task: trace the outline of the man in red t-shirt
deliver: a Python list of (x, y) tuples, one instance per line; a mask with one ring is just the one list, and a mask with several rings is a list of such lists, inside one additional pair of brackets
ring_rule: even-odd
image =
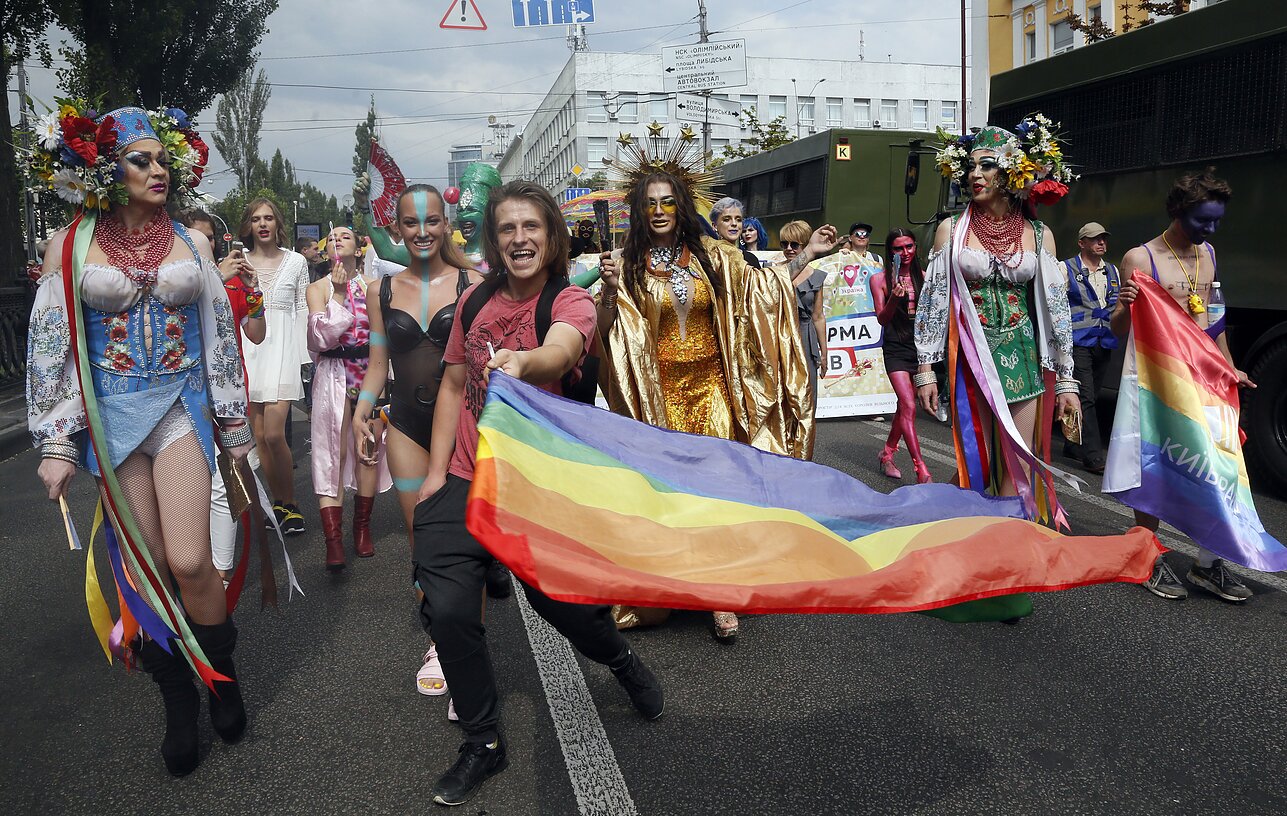
[[(453, 326), (444, 357), (446, 366), (436, 400), (428, 473), (414, 515), (414, 569), (423, 594), (420, 619), (435, 642), (466, 740), (456, 763), (439, 779), (431, 795), (437, 804), (458, 805), (471, 798), (486, 779), (508, 766), (504, 746), (499, 735), (499, 703), (482, 620), (483, 580), (493, 557), (466, 529), (465, 514), (478, 440), (477, 421), (485, 400), (486, 378), (495, 369), (559, 394), (563, 376), (582, 365), (597, 325), (594, 302), (584, 290), (566, 283), (569, 238), (555, 200), (542, 186), (519, 180), (492, 191), (483, 224), (487, 263), (497, 276), (463, 292), (459, 315), (471, 298), (484, 298), (466, 334), (460, 319)], [(523, 583), (530, 606), (590, 659), (610, 667), (636, 707), (648, 720), (660, 717), (664, 704), (660, 683), (632, 650), (615, 626), (608, 606), (557, 602)], [(536, 308), (544, 288), (559, 283), (566, 285), (552, 302), (550, 325), (543, 342), (537, 341)]]

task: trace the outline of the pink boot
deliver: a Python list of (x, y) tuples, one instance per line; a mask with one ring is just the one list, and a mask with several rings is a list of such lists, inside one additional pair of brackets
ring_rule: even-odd
[(893, 479), (901, 479), (902, 475), (900, 471), (894, 464), (894, 459), (895, 451), (888, 448), (884, 448), (879, 456), (878, 462), (881, 472), (887, 477)]

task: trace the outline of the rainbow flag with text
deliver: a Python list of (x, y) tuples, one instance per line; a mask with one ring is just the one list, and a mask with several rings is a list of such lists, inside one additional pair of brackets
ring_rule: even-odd
[[(1143, 582), (1161, 549), (1153, 535), (1140, 527), (1117, 536), (1067, 536), (1025, 519), (1020, 498), (993, 498), (945, 484), (908, 485), (884, 495), (846, 474), (818, 464), (767, 453), (737, 442), (661, 429), (556, 396), (495, 371), (490, 378), (467, 514), (469, 532), (522, 579), (557, 600), (741, 612), (823, 612), (886, 613), (935, 610), (963, 602), (1109, 582)], [(957, 619), (997, 619), (1023, 613), (1003, 612), (994, 618), (977, 604)]]
[(1217, 346), (1156, 281), (1145, 275), (1133, 275), (1141, 291), (1131, 308), (1132, 330), (1127, 349), (1103, 488), (1130, 507), (1156, 516), (1191, 537), (1199, 546), (1229, 561), (1260, 571), (1287, 570), (1287, 548), (1266, 531), (1255, 510), (1242, 451), (1237, 376)]

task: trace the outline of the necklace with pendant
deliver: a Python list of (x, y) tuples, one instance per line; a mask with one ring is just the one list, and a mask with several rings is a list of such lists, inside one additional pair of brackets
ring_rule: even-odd
[(652, 247), (649, 252), (649, 268), (655, 272), (669, 271), (669, 284), (676, 301), (681, 305), (687, 305), (689, 293), (687, 278), (695, 277), (691, 271), (677, 263), (677, 259), (682, 256), (682, 250), (676, 247)]
[(1163, 240), (1165, 244), (1180, 268), (1189, 286), (1189, 295), (1187, 299), (1187, 307), (1190, 313), (1196, 316), (1207, 311), (1203, 298), (1197, 292), (1200, 273), (1200, 248), (1195, 245), (1194, 271), (1191, 279), (1187, 268), (1167, 239), (1163, 232)]

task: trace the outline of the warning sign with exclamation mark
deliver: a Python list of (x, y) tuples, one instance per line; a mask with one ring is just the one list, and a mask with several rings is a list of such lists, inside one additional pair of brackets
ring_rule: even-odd
[(453, 0), (447, 10), (439, 25), (443, 29), (482, 30), (487, 30), (487, 26), (474, 0)]

